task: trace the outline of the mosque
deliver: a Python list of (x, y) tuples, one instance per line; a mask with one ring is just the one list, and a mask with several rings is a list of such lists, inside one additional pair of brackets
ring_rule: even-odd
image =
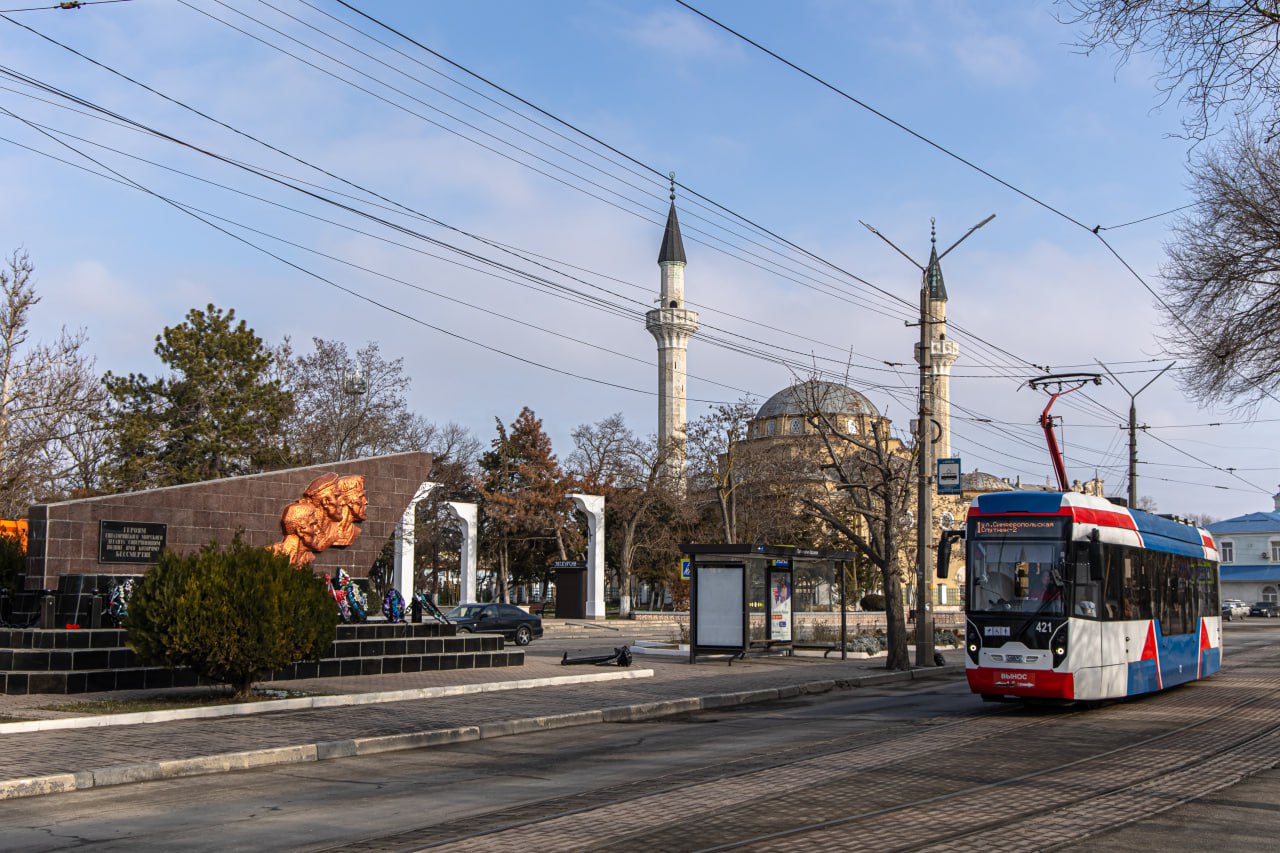
[[(646, 313), (646, 326), (658, 345), (658, 435), (661, 446), (674, 448), (667, 470), (683, 485), (685, 476), (686, 387), (687, 347), (699, 328), (699, 315), (684, 306), (686, 256), (682, 242), (673, 191), (658, 259), (661, 271), (659, 307)], [(810, 380), (781, 389), (764, 402), (749, 423), (745, 442), (752, 446), (768, 445), (794, 455), (822, 452), (818, 434), (805, 415), (817, 409), (825, 419), (850, 434), (891, 436), (891, 423), (863, 393), (840, 383)], [(951, 457), (950, 371), (960, 355), (959, 344), (947, 337), (946, 312), (948, 297), (936, 248), (936, 234), (925, 276), (934, 319), (930, 353), (933, 369), (933, 415), (939, 434), (934, 443), (934, 459)], [(934, 495), (933, 543), (938, 541), (942, 530), (963, 526), (971, 500), (979, 494), (1013, 489), (1046, 490), (1051, 486), (1028, 485), (976, 470), (961, 474), (961, 496)], [(937, 609), (959, 609), (964, 576), (962, 566), (943, 582), (933, 578), (931, 598)], [(1103, 482), (1095, 479), (1075, 486), (1075, 490), (1102, 495)], [(888, 438), (888, 451), (905, 455), (909, 452), (899, 439)], [(904, 583), (907, 602), (914, 604), (914, 583)], [(920, 343), (914, 348), (917, 364), (922, 356)], [(911, 566), (904, 566), (906, 578), (914, 575)]]

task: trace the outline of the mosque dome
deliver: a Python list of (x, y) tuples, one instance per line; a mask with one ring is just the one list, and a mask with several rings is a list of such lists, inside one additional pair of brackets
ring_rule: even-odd
[(986, 493), (1007, 491), (1014, 488), (1007, 479), (1000, 478), (996, 475), (975, 470), (971, 472), (962, 474), (962, 489), (966, 492), (977, 492)]
[(823, 414), (836, 415), (847, 415), (852, 414), (879, 417), (879, 413), (867, 397), (851, 388), (837, 383), (818, 380), (809, 380), (779, 391), (767, 400), (756, 413), (756, 419), (775, 418), (790, 416), (802, 416), (816, 403)]

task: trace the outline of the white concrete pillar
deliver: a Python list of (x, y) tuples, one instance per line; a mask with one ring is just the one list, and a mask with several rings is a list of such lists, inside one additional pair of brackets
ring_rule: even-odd
[(585, 614), (587, 619), (604, 619), (606, 614), (604, 597), (605, 587), (605, 531), (604, 496), (578, 494), (569, 494), (568, 497), (574, 501), (577, 509), (587, 517), (588, 527), (587, 564), (587, 597)]
[(424, 482), (418, 488), (395, 529), (395, 541), (393, 571), (393, 585), (401, 594), (407, 604), (413, 601), (416, 527), (416, 508), (420, 501), (426, 498), (433, 489), (438, 487), (440, 483)]
[(457, 522), (461, 533), (460, 564), (460, 603), (477, 602), (477, 563), (478, 507), (475, 503), (447, 502), (446, 506)]

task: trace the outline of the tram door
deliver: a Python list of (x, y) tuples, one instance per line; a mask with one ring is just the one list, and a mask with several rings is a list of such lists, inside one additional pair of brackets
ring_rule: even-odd
[(1131, 571), (1131, 556), (1122, 557), (1109, 549), (1100, 592), (1101, 607), (1098, 628), (1101, 633), (1101, 655), (1103, 666), (1103, 695), (1119, 695), (1127, 691), (1129, 649), (1136, 638), (1132, 637), (1135, 626), (1125, 620), (1125, 595), (1126, 579)]

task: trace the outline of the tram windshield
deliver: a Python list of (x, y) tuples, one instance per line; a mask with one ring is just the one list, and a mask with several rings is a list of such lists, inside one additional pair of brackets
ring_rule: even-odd
[(1065, 542), (1059, 541), (1035, 540), (991, 537), (975, 539), (972, 544), (966, 570), (971, 580), (968, 608), (972, 611), (1059, 615), (1067, 612), (1067, 580)]

